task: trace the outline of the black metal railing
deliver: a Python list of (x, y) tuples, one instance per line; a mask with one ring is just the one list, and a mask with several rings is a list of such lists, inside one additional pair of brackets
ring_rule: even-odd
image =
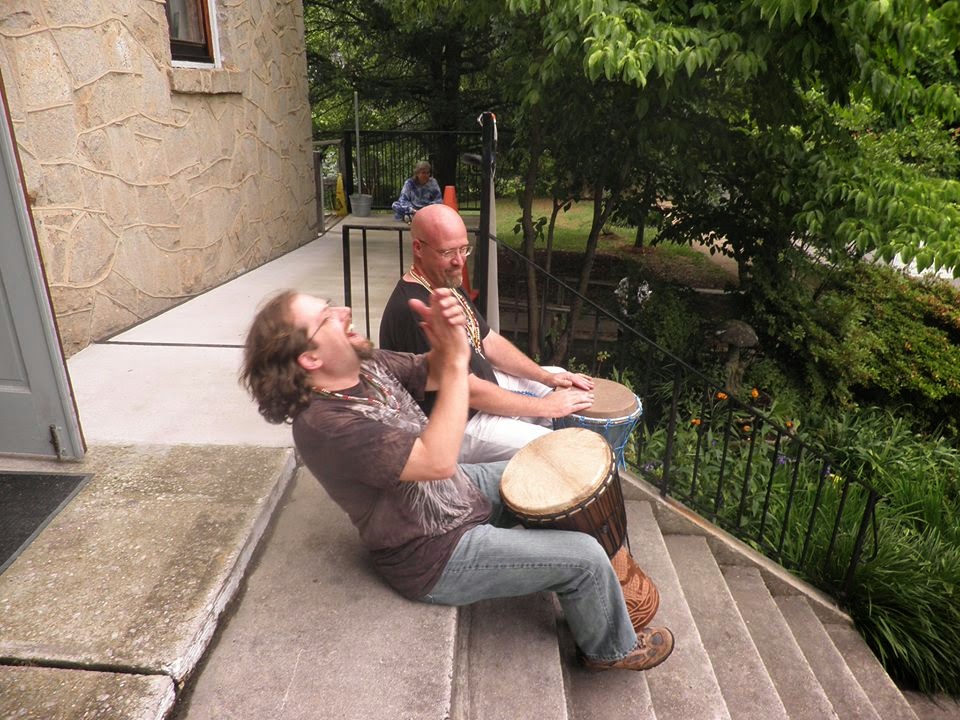
[[(878, 542), (875, 508), (881, 496), (865, 479), (846, 475), (823, 449), (803, 439), (796, 430), (799, 421), (774, 419), (762, 408), (733, 396), (722, 382), (711, 379), (642, 334), (603, 305), (616, 307), (611, 282), (591, 284), (587, 296), (503, 243), (498, 242), (500, 330), (522, 348), (526, 347), (526, 269), (532, 266), (537, 278), (537, 302), (540, 309), (539, 347), (548, 349), (557, 333), (574, 322), (573, 347), (576, 362), (598, 375), (609, 375), (631, 386), (645, 406), (640, 431), (634, 433), (625, 458), (630, 469), (660, 489), (661, 495), (674, 497), (738, 538), (842, 600), (851, 594), (855, 573), (870, 540), (875, 556)], [(362, 232), (363, 263), (367, 266), (367, 232), (375, 228), (368, 226), (343, 226), (346, 303), (351, 303), (350, 264), (350, 233)], [(398, 277), (404, 272), (404, 228), (382, 227), (398, 233)], [(575, 320), (569, 312), (575, 297), (583, 303), (583, 317)], [(364, 296), (369, 298), (368, 274), (364, 271)], [(369, 301), (364, 308), (368, 332), (370, 325)]]
[[(377, 209), (388, 209), (397, 198), (405, 180), (410, 177), (416, 163), (424, 159), (432, 164), (434, 176), (442, 189), (448, 185), (455, 186), (459, 208), (465, 210), (479, 210), (481, 174), (477, 161), (481, 153), (481, 131), (360, 131), (360, 176), (363, 192), (372, 196), (372, 208)], [(345, 192), (351, 194), (358, 191), (356, 175), (356, 133), (347, 130), (342, 137)]]
[(353, 308), (352, 256), (351, 243), (355, 233), (360, 235), (363, 279), (364, 311), (364, 328), (368, 338), (371, 333), (370, 288), (369, 277), (369, 233), (376, 232), (383, 234), (396, 234), (397, 241), (398, 271), (396, 278), (400, 278), (406, 270), (404, 259), (405, 233), (409, 233), (409, 226), (395, 223), (367, 223), (362, 225), (352, 224), (341, 224), (341, 231), (344, 292), (344, 305)]

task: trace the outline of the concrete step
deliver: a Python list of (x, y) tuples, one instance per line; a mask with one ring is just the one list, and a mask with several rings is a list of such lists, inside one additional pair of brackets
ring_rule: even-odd
[(376, 574), (346, 514), (335, 505), (308, 471), (301, 469), (278, 511), (241, 595), (186, 695), (178, 699), (176, 720), (207, 720), (211, 718), (279, 718), (297, 720), (334, 717), (352, 720), (435, 720), (449, 715), (457, 625), (456, 608), (403, 600)]
[(0, 718), (7, 720), (81, 720), (89, 718), (122, 718), (126, 720), (163, 720), (173, 707), (175, 698), (175, 683), (168, 675), (142, 675), (84, 670), (6, 665), (0, 665)]
[(540, 720), (567, 720), (566, 696), (557, 640), (557, 618), (552, 597), (542, 593), (530, 596), (483, 601), (460, 609), (460, 625), (451, 717), (455, 720), (514, 720), (518, 718), (536, 718)]
[(774, 599), (796, 640), (838, 715), (842, 718), (856, 718), (860, 720), (881, 720), (871, 702), (837, 649), (823, 625), (802, 596), (781, 596)]
[(758, 570), (752, 567), (728, 566), (723, 569), (723, 575), (771, 679), (791, 720), (826, 720), (838, 718), (837, 714), (800, 648), (790, 628), (770, 594)]
[[(66, 505), (0, 577), (0, 718), (71, 719), (85, 717), (142, 717), (166, 712), (174, 689), (194, 670), (222, 619), (222, 615), (241, 584), (256, 547), (294, 471), (294, 453), (289, 449), (234, 446), (94, 446), (69, 470), (93, 476), (80, 492)], [(64, 472), (66, 468), (52, 460), (31, 463), (32, 471)], [(85, 714), (98, 700), (117, 711)], [(31, 666), (29, 673), (7, 667), (14, 666)]]
[(917, 716), (921, 720), (957, 720), (960, 716), (960, 699), (941, 694), (931, 696), (915, 691), (904, 691), (904, 695)]
[[(827, 720), (838, 716), (756, 567), (718, 567), (707, 542), (700, 536), (662, 534), (648, 501), (626, 501), (632, 553), (661, 590), (661, 608), (653, 624), (670, 626), (678, 640), (674, 654), (661, 666), (645, 673), (585, 671), (575, 664), (575, 647), (553, 594), (493, 600), (458, 609), (402, 600), (377, 577), (348, 520), (306, 470), (299, 471), (280, 507), (238, 599), (204, 663), (178, 699), (172, 720), (197, 720), (213, 717), (280, 717), (291, 720), (325, 717), (333, 708), (340, 719), (485, 720), (532, 718), (547, 720), (600, 720), (618, 716), (635, 720), (780, 720)], [(871, 694), (894, 694), (876, 677), (863, 686)], [(867, 661), (858, 657), (851, 669), (859, 678)], [(895, 709), (881, 718), (917, 718)], [(843, 627), (830, 627), (830, 637), (843, 637)], [(872, 716), (843, 712), (842, 719)]]
[(709, 656), (731, 717), (735, 720), (787, 720), (787, 713), (773, 684), (721, 572), (704, 537), (691, 535), (665, 535), (664, 539), (676, 569), (686, 598), (697, 624), (700, 635)]
[(868, 696), (874, 708), (883, 720), (919, 720), (907, 699), (891, 679), (861, 636), (852, 625), (843, 625), (835, 623), (825, 623), (824, 625), (834, 644), (843, 656), (847, 664)]
[(628, 528), (632, 554), (641, 567), (657, 585), (661, 599), (660, 609), (652, 624), (668, 626), (674, 633), (676, 642), (674, 651), (670, 658), (661, 665), (644, 673), (650, 689), (653, 706), (657, 716), (664, 719), (679, 718), (686, 720), (729, 720), (730, 716), (709, 657), (705, 649), (672, 560), (648, 502), (626, 501)]
[[(561, 620), (558, 626), (560, 650), (568, 695), (567, 701), (570, 715), (574, 720), (609, 720), (613, 718), (629, 718), (633, 720), (657, 720), (645, 672), (608, 671), (604, 672), (587, 671), (575, 662), (576, 649), (575, 642), (566, 623)], [(554, 600), (558, 616), (563, 616), (559, 604)]]

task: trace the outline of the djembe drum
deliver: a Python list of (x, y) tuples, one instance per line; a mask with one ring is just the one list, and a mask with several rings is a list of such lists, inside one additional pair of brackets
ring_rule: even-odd
[(614, 453), (618, 468), (625, 468), (624, 450), (631, 433), (642, 415), (642, 402), (628, 387), (614, 381), (598, 378), (594, 382), (594, 401), (591, 407), (578, 413), (555, 419), (553, 425), (555, 429), (578, 427), (591, 430), (603, 436), (609, 443)]
[(600, 435), (582, 428), (565, 428), (539, 437), (520, 449), (509, 462), (501, 478), (500, 493), (506, 507), (528, 528), (545, 528), (586, 532), (597, 540), (610, 558), (621, 585), (633, 625), (638, 630), (647, 626), (659, 607), (659, 595), (656, 587), (633, 560), (627, 548), (627, 523), (621, 484), (611, 445)]

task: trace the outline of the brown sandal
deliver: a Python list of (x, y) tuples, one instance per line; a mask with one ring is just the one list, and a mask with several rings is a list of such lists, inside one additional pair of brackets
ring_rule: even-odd
[(659, 593), (655, 585), (636, 563), (627, 550), (626, 546), (622, 546), (610, 561), (613, 566), (622, 588), (626, 606), (634, 628), (638, 632), (647, 627), (659, 608)]

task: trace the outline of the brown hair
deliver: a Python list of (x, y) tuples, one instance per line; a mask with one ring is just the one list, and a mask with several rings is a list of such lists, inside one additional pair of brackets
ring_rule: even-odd
[(307, 372), (298, 364), (298, 357), (310, 347), (305, 329), (293, 327), (290, 312), (290, 303), (297, 293), (291, 290), (285, 290), (270, 298), (257, 313), (249, 329), (245, 343), (243, 364), (240, 374), (240, 382), (257, 402), (260, 414), (269, 422), (276, 424), (292, 421), (310, 402), (311, 391), (307, 384)]

